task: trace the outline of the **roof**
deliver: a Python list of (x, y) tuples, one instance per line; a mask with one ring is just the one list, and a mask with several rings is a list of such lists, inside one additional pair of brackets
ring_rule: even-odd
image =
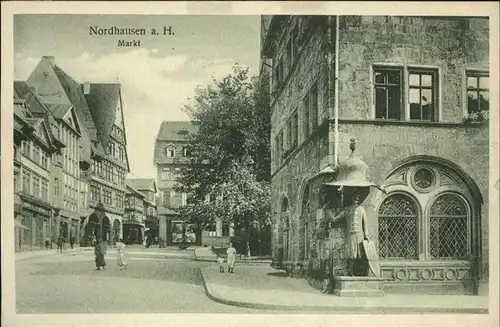
[(156, 140), (157, 141), (182, 141), (187, 140), (187, 134), (194, 134), (198, 132), (199, 128), (197, 124), (193, 122), (189, 121), (162, 121)]
[(96, 84), (90, 84), (90, 93), (84, 95), (92, 118), (95, 125), (98, 139), (105, 148), (107, 144), (116, 118), (117, 109), (120, 99), (120, 84), (114, 84), (110, 83), (102, 84)]
[(35, 114), (39, 114), (46, 115), (50, 110), (42, 100), (34, 94), (29, 86), (23, 81), (14, 81), (14, 96), (16, 99), (16, 96), (24, 100), (26, 106), (31, 113)]
[(126, 193), (129, 194), (135, 193), (138, 196), (142, 198), (145, 198), (145, 195), (144, 195), (136, 189), (130, 185), (129, 184), (128, 180), (126, 183), (127, 189), (128, 189), (131, 191)]
[(152, 177), (148, 179), (127, 179), (127, 185), (131, 185), (134, 188), (138, 190), (152, 190), (156, 193), (156, 186), (155, 181)]
[(54, 64), (53, 65), (53, 69), (68, 97), (70, 101), (73, 105), (75, 107), (78, 118), (81, 124), (85, 124), (86, 129), (90, 138), (93, 140), (97, 140), (97, 135), (96, 128), (89, 110), (87, 103), (80, 85), (72, 78), (64, 72), (61, 68)]

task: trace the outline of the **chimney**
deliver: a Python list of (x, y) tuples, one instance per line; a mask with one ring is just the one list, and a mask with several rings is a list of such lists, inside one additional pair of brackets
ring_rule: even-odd
[(86, 95), (90, 94), (90, 82), (84, 82), (83, 86), (83, 90), (85, 96)]
[(51, 64), (52, 65), (56, 64), (55, 63), (55, 57), (53, 56), (44, 56), (41, 58), (48, 60)]

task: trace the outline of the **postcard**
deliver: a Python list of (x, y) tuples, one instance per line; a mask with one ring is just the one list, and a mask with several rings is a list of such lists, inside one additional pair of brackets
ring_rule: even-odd
[(63, 325), (324, 326), (331, 325), (493, 325), (498, 319), (498, 93), (498, 3), (282, 2), (2, 2), (2, 277), (4, 322), (7, 326)]

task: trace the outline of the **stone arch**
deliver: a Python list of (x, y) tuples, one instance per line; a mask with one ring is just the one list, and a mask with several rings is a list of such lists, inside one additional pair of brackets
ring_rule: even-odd
[(412, 165), (421, 162), (426, 163), (431, 165), (440, 166), (451, 171), (455, 172), (470, 189), (471, 193), (474, 198), (474, 201), (477, 201), (480, 205), (484, 204), (484, 199), (482, 194), (477, 184), (473, 178), (468, 174), (457, 164), (447, 159), (440, 157), (428, 155), (415, 155), (403, 159), (399, 161), (394, 164), (389, 168), (384, 171), (383, 178), (384, 181), (393, 173), (402, 167)]
[[(373, 192), (368, 204), (374, 208), (375, 218), (377, 229), (376, 235), (380, 238), (380, 207), (385, 200), (393, 194), (408, 191), (417, 202), (419, 209), (419, 257), (411, 260), (423, 264), (432, 265), (434, 270), (457, 268), (465, 261), (469, 261), (466, 274), (475, 277), (469, 280), (456, 279), (455, 287), (463, 289), (468, 294), (472, 288), (476, 294), (477, 278), (485, 274), (482, 270), (484, 263), (487, 259), (482, 258), (482, 230), (481, 226), (483, 217), (481, 210), (484, 203), (482, 194), (475, 180), (458, 165), (446, 159), (434, 156), (424, 155), (417, 155), (400, 160), (382, 174), (384, 178), (381, 184), (387, 195), (380, 192)], [(454, 221), (446, 222), (453, 219), (444, 215), (439, 222), (433, 220), (431, 211), (433, 206), (440, 198), (447, 194), (455, 195), (466, 206), (466, 214)], [(432, 242), (432, 233), (445, 233), (442, 239), (453, 238), (441, 230), (447, 229), (457, 234), (453, 241), (471, 242), (467, 246), (468, 256), (462, 253), (465, 247), (449, 247), (448, 250), (438, 249)], [(433, 173), (434, 180), (426, 190), (416, 184), (416, 174), (421, 168), (426, 168)], [(409, 260), (392, 261), (391, 265), (386, 266), (382, 265), (382, 270), (388, 272), (408, 264)], [(443, 261), (436, 257), (445, 256), (446, 251), (463, 254), (451, 256)], [(397, 283), (405, 282), (396, 279), (390, 282)], [(377, 239), (380, 251), (381, 239)], [(447, 261), (446, 267), (441, 263)], [(454, 228), (449, 226), (455, 224)]]

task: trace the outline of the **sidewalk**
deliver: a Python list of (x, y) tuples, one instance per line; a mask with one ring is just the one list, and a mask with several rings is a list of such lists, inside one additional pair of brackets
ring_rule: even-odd
[(93, 251), (93, 247), (76, 247), (73, 249), (67, 249), (63, 252), (58, 252), (57, 249), (43, 250), (34, 251), (16, 252), (15, 255), (15, 260), (21, 260), (38, 257), (41, 257), (49, 255), (55, 255), (59, 254), (59, 255), (77, 252), (88, 251)]
[[(194, 252), (195, 258), (198, 261), (217, 262), (217, 258), (216, 254), (212, 252), (212, 250), (208, 247), (198, 247), (200, 248), (196, 248)], [(236, 263), (246, 263), (250, 264), (253, 263), (257, 263), (270, 264), (271, 260), (252, 259), (252, 258), (243, 259), (239, 259), (239, 255), (237, 255)]]
[(229, 305), (259, 309), (283, 310), (296, 312), (313, 311), (323, 311), (327, 313), (386, 313), (401, 314), (440, 313), (488, 313), (488, 298), (480, 296), (454, 296), (438, 295), (434, 296), (418, 295), (399, 295), (386, 294), (382, 297), (372, 298), (360, 298), (338, 297), (334, 295), (321, 293), (310, 286), (302, 279), (286, 278), (282, 272), (266, 266), (236, 265), (234, 274), (220, 274), (217, 264), (210, 267), (201, 269), (206, 293), (212, 300)]

